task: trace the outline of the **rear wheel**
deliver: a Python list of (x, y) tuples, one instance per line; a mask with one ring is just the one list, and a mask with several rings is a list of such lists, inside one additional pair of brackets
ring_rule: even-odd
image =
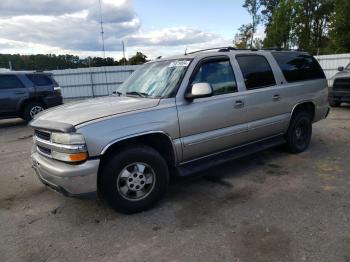
[(30, 102), (26, 105), (25, 106), (23, 112), (23, 119), (28, 122), (32, 120), (36, 114), (40, 113), (40, 112), (44, 111), (44, 106), (39, 102)]
[(288, 150), (292, 153), (300, 153), (306, 150), (308, 147), (310, 143), (312, 134), (312, 123), (311, 116), (309, 113), (301, 111), (302, 112), (297, 112), (292, 118), (290, 126), (286, 135), (287, 145)]
[(110, 157), (103, 168), (100, 180), (100, 190), (102, 196), (112, 208), (118, 211), (129, 214), (143, 211), (152, 207), (162, 198), (166, 191), (169, 183), (169, 173), (167, 164), (163, 157), (153, 148), (146, 146), (134, 146), (116, 153), (116, 155)]

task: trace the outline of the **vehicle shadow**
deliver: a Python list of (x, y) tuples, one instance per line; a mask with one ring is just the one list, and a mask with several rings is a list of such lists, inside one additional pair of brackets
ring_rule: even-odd
[(24, 120), (19, 118), (14, 118), (16, 119), (3, 119), (1, 120), (0, 118), (0, 128), (4, 128), (18, 126), (26, 126), (27, 124)]
[[(281, 146), (270, 150), (258, 153), (222, 164), (199, 173), (186, 177), (173, 177), (171, 181), (168, 192), (162, 201), (155, 207), (149, 210), (134, 215), (132, 216), (144, 218), (156, 216), (163, 212), (165, 217), (167, 212), (175, 212), (183, 223), (185, 227), (192, 225), (201, 213), (214, 212), (221, 205), (228, 202), (243, 201), (248, 200), (254, 192), (248, 188), (238, 188), (235, 183), (235, 179), (243, 178), (250, 180), (258, 185), (264, 183), (265, 177), (249, 177), (264, 166), (268, 167), (273, 162), (288, 155)], [(110, 208), (106, 202), (101, 199), (78, 199), (70, 198), (65, 201), (63, 207), (67, 213), (82, 214), (75, 217), (79, 220), (79, 224), (90, 223), (96, 220), (114, 220), (129, 216), (117, 212)]]

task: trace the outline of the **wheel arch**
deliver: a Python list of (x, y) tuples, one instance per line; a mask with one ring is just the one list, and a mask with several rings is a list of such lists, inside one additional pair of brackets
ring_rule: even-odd
[[(112, 155), (126, 147), (134, 145), (144, 145), (149, 146), (156, 150), (163, 156), (166, 161), (168, 165), (170, 174), (174, 174), (177, 161), (176, 149), (171, 137), (166, 133), (162, 131), (151, 131), (149, 132), (141, 133), (132, 135), (124, 138), (118, 139), (110, 143), (102, 150), (101, 155), (101, 160), (100, 164), (99, 173), (103, 170), (104, 162)], [(98, 180), (98, 186), (99, 184), (99, 178)]]
[(311, 113), (310, 114), (312, 118), (312, 122), (314, 121), (316, 112), (316, 106), (313, 101), (304, 101), (295, 105), (292, 110), (291, 115), (291, 120), (295, 114), (301, 111), (305, 111), (309, 113)]
[(43, 100), (39, 97), (31, 97), (24, 99), (18, 104), (17, 109), (18, 114), (23, 114), (24, 109), (27, 104), (33, 102), (37, 102), (41, 103), (44, 107), (46, 109), (47, 107)]

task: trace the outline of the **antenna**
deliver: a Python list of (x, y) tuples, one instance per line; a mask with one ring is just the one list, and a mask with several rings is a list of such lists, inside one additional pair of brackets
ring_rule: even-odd
[(102, 9), (102, 5), (101, 0), (99, 0), (99, 5), (100, 15), (100, 19), (101, 33), (102, 47), (103, 57), (104, 59), (106, 55), (105, 54), (105, 46), (104, 33), (103, 22)]

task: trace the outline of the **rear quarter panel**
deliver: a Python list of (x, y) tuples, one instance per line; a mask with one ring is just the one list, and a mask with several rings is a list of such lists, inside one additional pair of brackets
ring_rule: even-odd
[(285, 96), (287, 97), (287, 101), (290, 112), (292, 113), (296, 106), (304, 102), (313, 102), (315, 106), (315, 114), (314, 123), (324, 118), (326, 114), (329, 107), (328, 104), (328, 94), (327, 79), (318, 79), (316, 80), (312, 80), (300, 82), (290, 83), (285, 84), (283, 88)]

